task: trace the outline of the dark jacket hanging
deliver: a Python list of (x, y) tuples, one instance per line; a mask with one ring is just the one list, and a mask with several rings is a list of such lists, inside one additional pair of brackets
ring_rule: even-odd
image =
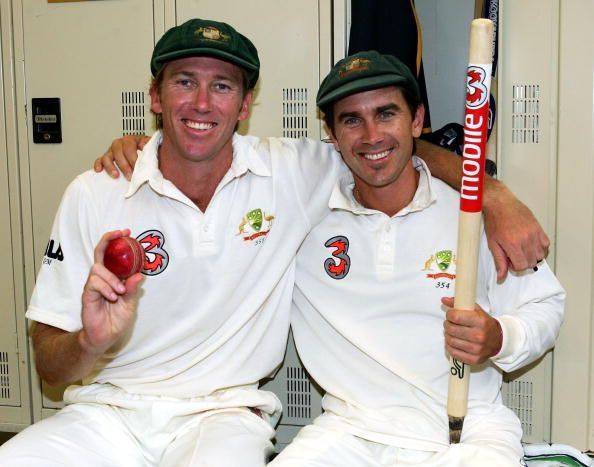
[(408, 65), (418, 79), (425, 109), (424, 133), (431, 131), (429, 109), (422, 60), (422, 51), (421, 30), (419, 25), (413, 0), (352, 0), (351, 7), (352, 19), (348, 55), (367, 50), (376, 50), (381, 53), (390, 54), (395, 56)]

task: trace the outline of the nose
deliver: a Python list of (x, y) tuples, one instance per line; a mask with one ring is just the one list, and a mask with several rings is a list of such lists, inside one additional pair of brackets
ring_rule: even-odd
[(193, 98), (193, 104), (195, 109), (201, 113), (210, 111), (211, 102), (211, 98), (209, 90), (207, 86), (201, 85), (196, 88)]
[(364, 128), (363, 141), (368, 144), (375, 144), (381, 142), (383, 138), (382, 134), (375, 121), (365, 122)]

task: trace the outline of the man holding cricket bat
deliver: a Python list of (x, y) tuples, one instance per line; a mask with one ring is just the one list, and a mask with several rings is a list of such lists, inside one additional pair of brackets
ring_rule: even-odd
[[(425, 163), (414, 155), (416, 138), (420, 135), (424, 114), (417, 83), (407, 67), (394, 57), (365, 51), (338, 62), (320, 86), (317, 98), (334, 145), (350, 169), (336, 184), (329, 203), (327, 217), (310, 232), (298, 254), (292, 321), (296, 345), (305, 367), (326, 392), (323, 402), (324, 413), (302, 431), (272, 463), (274, 467), (414, 465), (433, 466), (513, 466), (522, 464), (521, 429), (518, 417), (501, 402), (501, 371), (513, 371), (535, 360), (553, 346), (563, 319), (564, 291), (545, 262), (498, 283), (495, 265), (483, 233), (480, 245), (475, 311), (452, 310), (456, 273), (459, 194), (431, 175)], [(449, 445), (446, 407), (449, 367), (448, 354), (461, 362), (473, 364), (467, 413), (461, 443)]]

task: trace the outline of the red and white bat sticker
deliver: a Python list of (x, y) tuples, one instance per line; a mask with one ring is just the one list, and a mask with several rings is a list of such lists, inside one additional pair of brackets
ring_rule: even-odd
[(482, 207), (482, 191), (486, 153), (489, 99), (491, 76), (491, 64), (483, 64), (479, 65), (469, 64), (467, 71), (466, 109), (464, 123), (463, 170), (460, 193), (460, 210), (467, 212), (480, 212)]

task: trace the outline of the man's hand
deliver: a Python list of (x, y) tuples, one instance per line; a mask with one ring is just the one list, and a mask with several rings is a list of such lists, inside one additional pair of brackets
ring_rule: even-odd
[(119, 172), (116, 167), (116, 163), (126, 179), (130, 180), (132, 175), (133, 168), (137, 158), (137, 150), (142, 149), (150, 138), (144, 135), (127, 135), (117, 139), (112, 142), (111, 146), (104, 155), (96, 159), (94, 165), (94, 171), (99, 172), (105, 169), (112, 178), (119, 178)]
[(502, 329), (498, 321), (483, 310), (480, 306), (476, 305), (474, 311), (458, 310), (453, 308), (454, 302), (453, 297), (443, 297), (442, 302), (447, 308), (444, 324), (446, 350), (450, 356), (466, 364), (480, 364), (498, 353), (501, 349), (503, 341)]
[(138, 272), (123, 282), (103, 266), (103, 255), (108, 242), (116, 238), (130, 235), (130, 230), (123, 230), (105, 233), (95, 249), (95, 263), (92, 267), (82, 295), (82, 320), (83, 328), (79, 334), (79, 343), (86, 352), (99, 356), (121, 339), (130, 328), (133, 323), (138, 299), (138, 287), (144, 276)]
[(141, 273), (132, 276), (123, 283), (103, 266), (103, 254), (108, 241), (113, 238), (129, 235), (129, 230), (109, 232), (104, 235), (95, 250), (95, 261), (84, 287), (82, 298), (82, 315), (83, 329), (71, 332), (42, 323), (35, 323), (32, 329), (32, 338), (35, 351), (36, 368), (42, 379), (52, 386), (75, 382), (83, 378), (91, 372), (99, 358), (131, 329), (136, 309), (139, 285), (142, 280)]
[(483, 210), (488, 244), (494, 258), (497, 271), (498, 282), (506, 278), (509, 266), (514, 270), (519, 271), (534, 267), (547, 256), (550, 242), (548, 237), (528, 207), (521, 202), (500, 182), (490, 179), (485, 185)]
[[(484, 183), (483, 212), (485, 220), (485, 229), (490, 249), (494, 257), (498, 275), (498, 280), (502, 281), (506, 276), (509, 268), (519, 271), (536, 266), (537, 262), (547, 256), (550, 241), (530, 210), (513, 195), (502, 182), (486, 177)], [(431, 173), (459, 191), (462, 174), (462, 159), (451, 152), (421, 139), (416, 139), (417, 153), (428, 165)]]

